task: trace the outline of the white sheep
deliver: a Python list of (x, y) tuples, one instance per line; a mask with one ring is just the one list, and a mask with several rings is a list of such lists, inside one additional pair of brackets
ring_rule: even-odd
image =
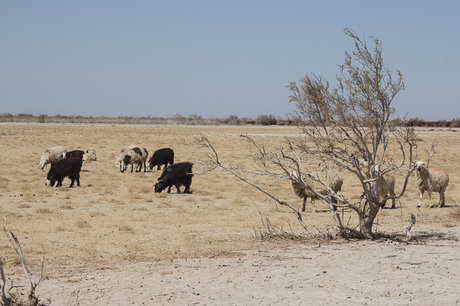
[(42, 171), (45, 168), (47, 164), (53, 164), (63, 159), (63, 157), (67, 151), (67, 149), (63, 146), (56, 146), (48, 148), (47, 148), (42, 155), (40, 161), (39, 166)]
[[(311, 189), (305, 186), (312, 186), (317, 185), (310, 178), (305, 179), (300, 177), (297, 171), (294, 170), (292, 173), (293, 180), (291, 180), (293, 190), (298, 197), (303, 198), (302, 212), (306, 210), (306, 201), (308, 197), (311, 199), (311, 203), (315, 212), (317, 211), (314, 202), (315, 199), (318, 199), (318, 195), (314, 193)], [(339, 174), (333, 171), (327, 171), (327, 185), (336, 193), (341, 190), (343, 184), (343, 180)], [(315, 190), (322, 195), (328, 195), (329, 193), (328, 189), (323, 186)], [(332, 196), (332, 202), (337, 203), (336, 199)]]
[(444, 208), (445, 202), (445, 192), (449, 182), (449, 176), (443, 169), (431, 168), (429, 170), (423, 161), (417, 161), (414, 166), (417, 171), (417, 182), (418, 188), (420, 192), (420, 200), (417, 206), (421, 208), (423, 195), (425, 191), (428, 191), (428, 195), (430, 203), (429, 208), (433, 207), (431, 197), (432, 191), (440, 193), (439, 206)]
[[(379, 198), (383, 198), (387, 196), (388, 194), (393, 197), (392, 198), (392, 204), (391, 208), (395, 208), (395, 176), (391, 174), (381, 175), (380, 172), (380, 168), (379, 164), (378, 164), (373, 167), (374, 175), (377, 179), (376, 179), (375, 183), (377, 187), (377, 193)], [(382, 203), (381, 207), (383, 208), (386, 204), (386, 200)]]
[(96, 155), (96, 151), (93, 149), (87, 149), (86, 152), (86, 161), (96, 161), (97, 159)]

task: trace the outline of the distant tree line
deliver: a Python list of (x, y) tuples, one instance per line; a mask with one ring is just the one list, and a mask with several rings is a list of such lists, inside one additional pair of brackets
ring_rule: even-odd
[(413, 119), (408, 120), (407, 124), (408, 126), (421, 127), (449, 127), (451, 128), (460, 127), (460, 118), (455, 118), (449, 121), (447, 120), (429, 121), (417, 118)]
[[(44, 114), (37, 115), (22, 113), (18, 114), (4, 113), (0, 113), (0, 122), (37, 123), (64, 123), (87, 124), (158, 124), (163, 125), (172, 124), (195, 125), (254, 125), (271, 126), (276, 125), (280, 126), (287, 125), (295, 125), (295, 122), (287, 118), (279, 117), (263, 114), (253, 118), (239, 117), (235, 115), (231, 115), (225, 118), (203, 118), (202, 116), (194, 114), (187, 116), (177, 114), (172, 117), (155, 117), (149, 116), (143, 117), (125, 116), (109, 117), (105, 116), (55, 115), (52, 116)], [(451, 120), (444, 120), (432, 121), (415, 118), (406, 121), (406, 126), (421, 127), (446, 127), (453, 128), (460, 127), (460, 118), (455, 118)], [(393, 125), (401, 126), (405, 123), (397, 119), (392, 121)]]
[(18, 114), (4, 113), (0, 113), (0, 122), (39, 123), (57, 123), (98, 124), (166, 124), (201, 125), (288, 125), (293, 124), (290, 120), (280, 117), (276, 117), (272, 115), (260, 115), (255, 118), (239, 117), (235, 115), (231, 115), (225, 118), (203, 118), (202, 116), (194, 114), (187, 116), (177, 114), (172, 117), (154, 117), (150, 116), (142, 117), (126, 116), (110, 117), (104, 116), (56, 115), (51, 116), (44, 114), (37, 115), (22, 113)]

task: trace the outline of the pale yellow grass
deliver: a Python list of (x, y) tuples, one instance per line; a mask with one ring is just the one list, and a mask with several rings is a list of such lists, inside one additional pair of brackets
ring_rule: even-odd
[[(201, 134), (206, 135), (219, 151), (222, 162), (232, 167), (250, 168), (252, 164), (250, 148), (241, 138), (240, 134), (247, 134), (271, 148), (282, 146), (285, 136), (296, 136), (299, 132), (295, 127), (252, 127), (148, 126), (1, 124), (2, 128), (11, 132), (0, 136), (0, 146), (4, 160), (0, 177), (0, 217), (7, 217), (9, 228), (19, 237), (29, 262), (37, 262), (44, 255), (53, 267), (74, 263), (85, 265), (114, 264), (125, 261), (154, 261), (173, 258), (221, 255), (252, 248), (260, 244), (253, 236), (253, 231), (261, 226), (261, 215), (270, 219), (271, 223), (298, 233), (302, 231), (293, 215), (256, 190), (220, 169), (195, 176), (191, 185), (192, 194), (177, 194), (174, 187), (171, 194), (153, 192), (153, 185), (161, 173), (155, 169), (146, 173), (122, 173), (115, 167), (114, 159), (121, 148), (131, 144), (143, 145), (152, 153), (159, 148), (170, 147), (174, 149), (176, 162), (189, 161), (194, 163), (194, 172), (199, 173), (206, 169), (207, 152), (197, 141)], [(81, 187), (68, 188), (70, 181), (65, 179), (61, 188), (45, 187), (46, 172), (38, 168), (40, 157), (46, 147), (62, 144), (69, 149), (95, 148), (98, 161), (84, 163), (81, 174)], [(448, 205), (455, 208), (460, 198), (460, 164), (457, 156), (460, 151), (460, 133), (438, 129), (434, 131), (420, 130), (421, 141), (418, 150), (420, 156), (435, 143), (437, 153), (431, 162), (433, 166), (444, 168), (449, 172), (450, 182), (446, 195)], [(389, 231), (403, 231), (411, 213), (417, 213), (419, 224), (450, 226), (459, 223), (450, 209), (416, 209), (418, 195), (413, 177), (405, 196), (397, 204), (398, 210), (385, 210), (378, 215), (377, 229)], [(289, 182), (257, 177), (253, 181), (267, 186), (280, 197), (300, 207), (302, 201), (293, 195)], [(324, 230), (335, 226), (323, 203), (317, 201), (316, 206), (324, 211), (315, 214), (309, 205), (304, 217), (308, 226)], [(359, 185), (345, 174), (343, 193), (351, 199), (359, 198)], [(13, 257), (4, 235), (0, 235), (0, 248), (3, 256)], [(438, 201), (438, 194), (434, 194), (434, 200)], [(397, 192), (402, 187), (397, 183)]]

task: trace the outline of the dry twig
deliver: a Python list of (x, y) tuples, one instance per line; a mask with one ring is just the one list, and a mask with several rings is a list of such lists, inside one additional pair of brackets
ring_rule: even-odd
[[(38, 305), (39, 300), (35, 293), (37, 287), (43, 279), (43, 272), (44, 258), (41, 259), (41, 272), (39, 280), (36, 282), (32, 279), (32, 275), (29, 270), (26, 263), (21, 246), (18, 239), (12, 231), (7, 231), (7, 224), (6, 217), (4, 217), (3, 229), (13, 249), (19, 257), (26, 277), (29, 283), (30, 287), (28, 298), (29, 302), (34, 305)], [(6, 262), (2, 258), (0, 261), (0, 272), (2, 280), (2, 299), (6, 306), (11, 302), (11, 298), (8, 298), (5, 293), (5, 277), (4, 273), (3, 268)], [(13, 288), (12, 284), (8, 292)]]

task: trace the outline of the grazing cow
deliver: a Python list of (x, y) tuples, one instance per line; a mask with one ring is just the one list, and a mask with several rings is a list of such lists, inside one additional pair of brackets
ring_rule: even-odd
[(154, 152), (152, 157), (149, 160), (149, 167), (151, 170), (155, 166), (157, 166), (157, 170), (161, 170), (161, 165), (165, 164), (165, 169), (168, 165), (168, 162), (170, 165), (174, 164), (174, 152), (172, 149), (168, 148), (163, 148)]
[(82, 164), (82, 160), (78, 158), (66, 158), (54, 164), (52, 164), (50, 169), (47, 175), (47, 182), (46, 184), (52, 187), (57, 181), (56, 187), (62, 186), (62, 182), (65, 176), (70, 178), (71, 182), (69, 187), (73, 187), (75, 179), (77, 181), (77, 185), (80, 186), (80, 173)]
[(82, 160), (83, 160), (83, 156), (85, 153), (84, 151), (80, 150), (75, 150), (71, 151), (63, 153), (63, 157), (66, 158), (78, 158)]
[(168, 187), (168, 192), (169, 194), (173, 185), (177, 188), (177, 193), (181, 193), (179, 186), (183, 185), (185, 186), (184, 193), (190, 193), (190, 187), (192, 180), (193, 175), (192, 170), (193, 163), (188, 162), (184, 162), (171, 165), (165, 168), (162, 173), (154, 187), (155, 192), (159, 193), (167, 187)]
[(48, 164), (53, 164), (61, 160), (65, 156), (63, 156), (67, 151), (65, 147), (61, 146), (56, 146), (48, 148), (47, 148), (42, 155), (41, 158), (39, 165), (40, 169), (43, 170), (46, 166)]

